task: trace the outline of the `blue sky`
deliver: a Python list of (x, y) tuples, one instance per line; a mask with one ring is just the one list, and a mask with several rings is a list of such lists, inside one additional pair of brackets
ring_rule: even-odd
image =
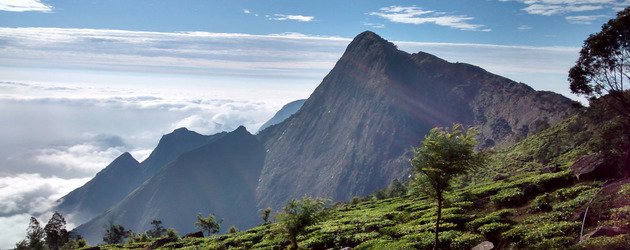
[[(116, 157), (127, 151), (139, 160), (144, 159), (156, 145), (160, 137), (178, 127), (185, 127), (206, 134), (232, 130), (243, 124), (253, 133), (284, 104), (294, 100), (308, 97), (334, 65), (354, 36), (365, 30), (372, 30), (410, 53), (425, 51), (450, 61), (471, 63), (494, 73), (528, 84), (538, 90), (554, 91), (577, 100), (582, 100), (568, 91), (567, 71), (574, 64), (583, 40), (624, 7), (630, 5), (630, 0), (443, 0), (421, 1), (316, 1), (100, 0), (0, 0), (0, 249), (10, 248), (24, 236), (29, 217), (34, 215), (46, 222), (55, 200), (87, 181)], [(66, 214), (70, 227), (81, 222)]]
[[(390, 39), (418, 41), (484, 43), (511, 45), (562, 46), (579, 46), (584, 37), (598, 29), (602, 22), (614, 15), (617, 10), (628, 5), (627, 0), (459, 0), (445, 1), (441, 0), (425, 1), (350, 1), (346, 0), (322, 1), (250, 1), (228, 0), (218, 1), (196, 0), (177, 1), (169, 0), (68, 0), (64, 1), (42, 0), (2, 0), (7, 3), (23, 2), (34, 11), (24, 8), (12, 8), (23, 12), (0, 11), (0, 25), (8, 27), (48, 27), (114, 29), (168, 32), (181, 31), (196, 31), (262, 34), (297, 32), (306, 34), (351, 37), (366, 29), (374, 30)], [(425, 24), (414, 24), (413, 17), (426, 19), (439, 17), (443, 20), (441, 26), (427, 19)], [(381, 9), (388, 6), (415, 7), (417, 9), (388, 12)], [(430, 11), (430, 13), (416, 15), (407, 20), (394, 20), (394, 15), (419, 13)], [(462, 28), (457, 26), (457, 22), (480, 26), (472, 31), (461, 32)], [(312, 17), (312, 19), (282, 19), (283, 15)], [(10, 6), (3, 9), (11, 10)]]

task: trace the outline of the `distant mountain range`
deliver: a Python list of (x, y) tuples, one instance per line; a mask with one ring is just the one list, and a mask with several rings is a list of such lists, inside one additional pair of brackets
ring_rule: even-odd
[(259, 131), (261, 131), (273, 125), (279, 124), (280, 123), (288, 118), (292, 115), (296, 113), (302, 106), (306, 100), (304, 99), (300, 99), (302, 100), (297, 100), (289, 103), (285, 105), (269, 120), (262, 125), (259, 129)]
[(417, 146), (431, 128), (459, 123), (480, 128), (481, 148), (509, 145), (577, 112), (573, 101), (553, 92), (536, 91), (524, 84), (515, 82), (472, 65), (461, 63), (450, 63), (435, 56), (421, 52), (411, 54), (398, 50), (395, 45), (368, 31), (357, 36), (349, 45), (340, 60), (306, 101), (300, 100), (287, 105), (254, 137), (242, 127), (229, 133), (205, 136), (183, 129), (164, 136), (149, 158), (140, 164), (127, 154), (121, 156), (85, 185), (65, 196), (58, 207), (67, 213), (81, 214), (92, 219), (75, 229), (92, 243), (99, 242), (104, 226), (110, 222), (121, 224), (135, 231), (147, 230), (152, 219), (161, 219), (165, 225), (186, 233), (192, 230), (195, 213), (213, 213), (224, 220), (223, 229), (234, 225), (243, 229), (261, 222), (257, 214), (261, 208), (270, 207), (277, 209), (291, 199), (305, 195), (330, 197), (334, 200), (346, 200), (356, 195), (363, 196), (385, 186), (394, 179), (405, 179), (410, 173), (409, 161), (411, 147)]

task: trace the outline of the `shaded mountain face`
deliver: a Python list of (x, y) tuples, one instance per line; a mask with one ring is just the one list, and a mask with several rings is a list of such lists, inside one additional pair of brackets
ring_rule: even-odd
[(92, 220), (76, 228), (75, 231), (82, 235), (92, 243), (100, 242), (106, 225), (110, 222), (121, 224), (135, 232), (142, 232), (149, 229), (151, 220), (160, 219), (166, 227), (172, 227), (183, 234), (194, 231), (195, 216), (198, 212), (205, 216), (212, 213), (224, 221), (222, 226), (224, 230), (234, 225), (240, 228), (248, 228), (260, 222), (255, 201), (255, 190), (264, 161), (265, 151), (259, 140), (242, 126), (237, 129), (208, 144), (183, 154), (160, 170), (156, 174), (114, 207)]
[(208, 136), (202, 135), (184, 128), (179, 128), (170, 133), (163, 136), (156, 147), (148, 158), (141, 163), (139, 163), (128, 153), (121, 155), (86, 184), (76, 189), (67, 195), (60, 199), (57, 209), (64, 214), (68, 214), (72, 215), (72, 222), (77, 224), (85, 222), (104, 212), (125, 198), (125, 197), (160, 170), (164, 166), (168, 163), (174, 160), (183, 153), (194, 149), (211, 142), (221, 137), (226, 134), (225, 132)]
[(71, 214), (73, 219), (73, 223), (81, 223), (90, 219), (104, 211), (121, 200), (138, 186), (141, 178), (141, 172), (140, 163), (128, 153), (124, 153), (102, 170), (92, 179), (81, 187), (76, 189), (65, 196), (61, 198), (57, 210), (64, 214)]
[(370, 32), (363, 32), (352, 41), (339, 61), (304, 104), (300, 110), (284, 122), (260, 132), (259, 136), (268, 152), (257, 189), (258, 207), (280, 207), (290, 199), (306, 195), (330, 197), (334, 200), (346, 200), (356, 195), (366, 195), (385, 186), (395, 178), (406, 178), (410, 172), (410, 147), (418, 145), (431, 128), (438, 126), (451, 126), (453, 122), (479, 127), (482, 147), (512, 143), (576, 112), (572, 101), (558, 94), (536, 91), (524, 84), (515, 82), (472, 65), (461, 63), (451, 63), (429, 54), (422, 52), (411, 54), (398, 50), (395, 45)]
[(259, 129), (259, 131), (261, 131), (270, 126), (280, 123), (288, 118), (292, 115), (296, 113), (302, 106), (306, 100), (302, 99), (303, 100), (297, 100), (289, 103), (285, 105), (269, 120), (262, 125)]
[(207, 136), (184, 128), (178, 128), (171, 133), (164, 135), (160, 140), (157, 147), (152, 152), (148, 158), (141, 163), (141, 167), (143, 168), (143, 174), (146, 179), (150, 178), (168, 163), (174, 160), (179, 156), (184, 153), (216, 140), (216, 139), (220, 138), (227, 133), (225, 132)]

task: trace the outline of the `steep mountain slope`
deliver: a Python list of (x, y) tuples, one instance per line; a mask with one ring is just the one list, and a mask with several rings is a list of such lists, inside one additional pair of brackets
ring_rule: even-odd
[(208, 136), (202, 135), (184, 128), (179, 128), (161, 138), (157, 146), (148, 158), (139, 164), (128, 152), (119, 157), (87, 183), (60, 199), (57, 209), (64, 214), (71, 214), (73, 223), (82, 223), (88, 221), (122, 200), (135, 189), (155, 174), (161, 168), (176, 158), (183, 153), (209, 143), (225, 135), (225, 132)]
[(72, 223), (81, 223), (88, 220), (101, 213), (114, 204), (118, 202), (138, 186), (141, 175), (140, 163), (128, 153), (124, 153), (102, 170), (92, 179), (81, 187), (76, 189), (60, 199), (60, 203), (57, 207), (58, 211), (64, 214), (72, 214)]
[(416, 146), (430, 129), (436, 126), (448, 126), (456, 122), (480, 127), (480, 138), (486, 147), (498, 144), (510, 144), (562, 119), (575, 112), (570, 100), (558, 94), (536, 91), (525, 85), (490, 73), (478, 67), (461, 63), (450, 63), (427, 53), (409, 54), (397, 49), (395, 45), (370, 32), (364, 32), (356, 37), (349, 45), (341, 58), (299, 111), (282, 123), (258, 133), (268, 151), (257, 191), (258, 207), (272, 206), (276, 209), (290, 199), (305, 195), (326, 196), (336, 200), (346, 200), (355, 195), (365, 195), (385, 186), (395, 178), (405, 178), (409, 172), (408, 154), (410, 146)]
[(261, 143), (242, 126), (237, 129), (206, 145), (183, 154), (156, 173), (153, 177), (115, 206), (103, 214), (77, 228), (76, 231), (91, 242), (100, 242), (105, 226), (110, 222), (121, 224), (137, 233), (149, 229), (151, 219), (161, 219), (165, 226), (172, 227), (183, 233), (194, 231), (195, 214), (200, 213), (204, 215), (212, 213), (224, 220), (223, 229), (233, 225), (242, 228), (249, 228), (259, 221), (255, 204), (255, 189), (264, 159), (264, 149)]
[(259, 131), (261, 131), (270, 126), (280, 123), (288, 118), (299, 110), (302, 106), (306, 100), (304, 99), (300, 99), (302, 100), (297, 100), (289, 103), (285, 105), (269, 120), (262, 125), (259, 129)]

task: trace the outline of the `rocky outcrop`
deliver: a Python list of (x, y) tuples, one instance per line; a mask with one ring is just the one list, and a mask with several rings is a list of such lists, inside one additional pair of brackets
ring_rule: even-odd
[(615, 164), (610, 162), (615, 162), (608, 159), (602, 154), (597, 153), (580, 157), (570, 168), (573, 173), (577, 179), (582, 180), (606, 180), (612, 178), (616, 178), (621, 176), (619, 170)]

